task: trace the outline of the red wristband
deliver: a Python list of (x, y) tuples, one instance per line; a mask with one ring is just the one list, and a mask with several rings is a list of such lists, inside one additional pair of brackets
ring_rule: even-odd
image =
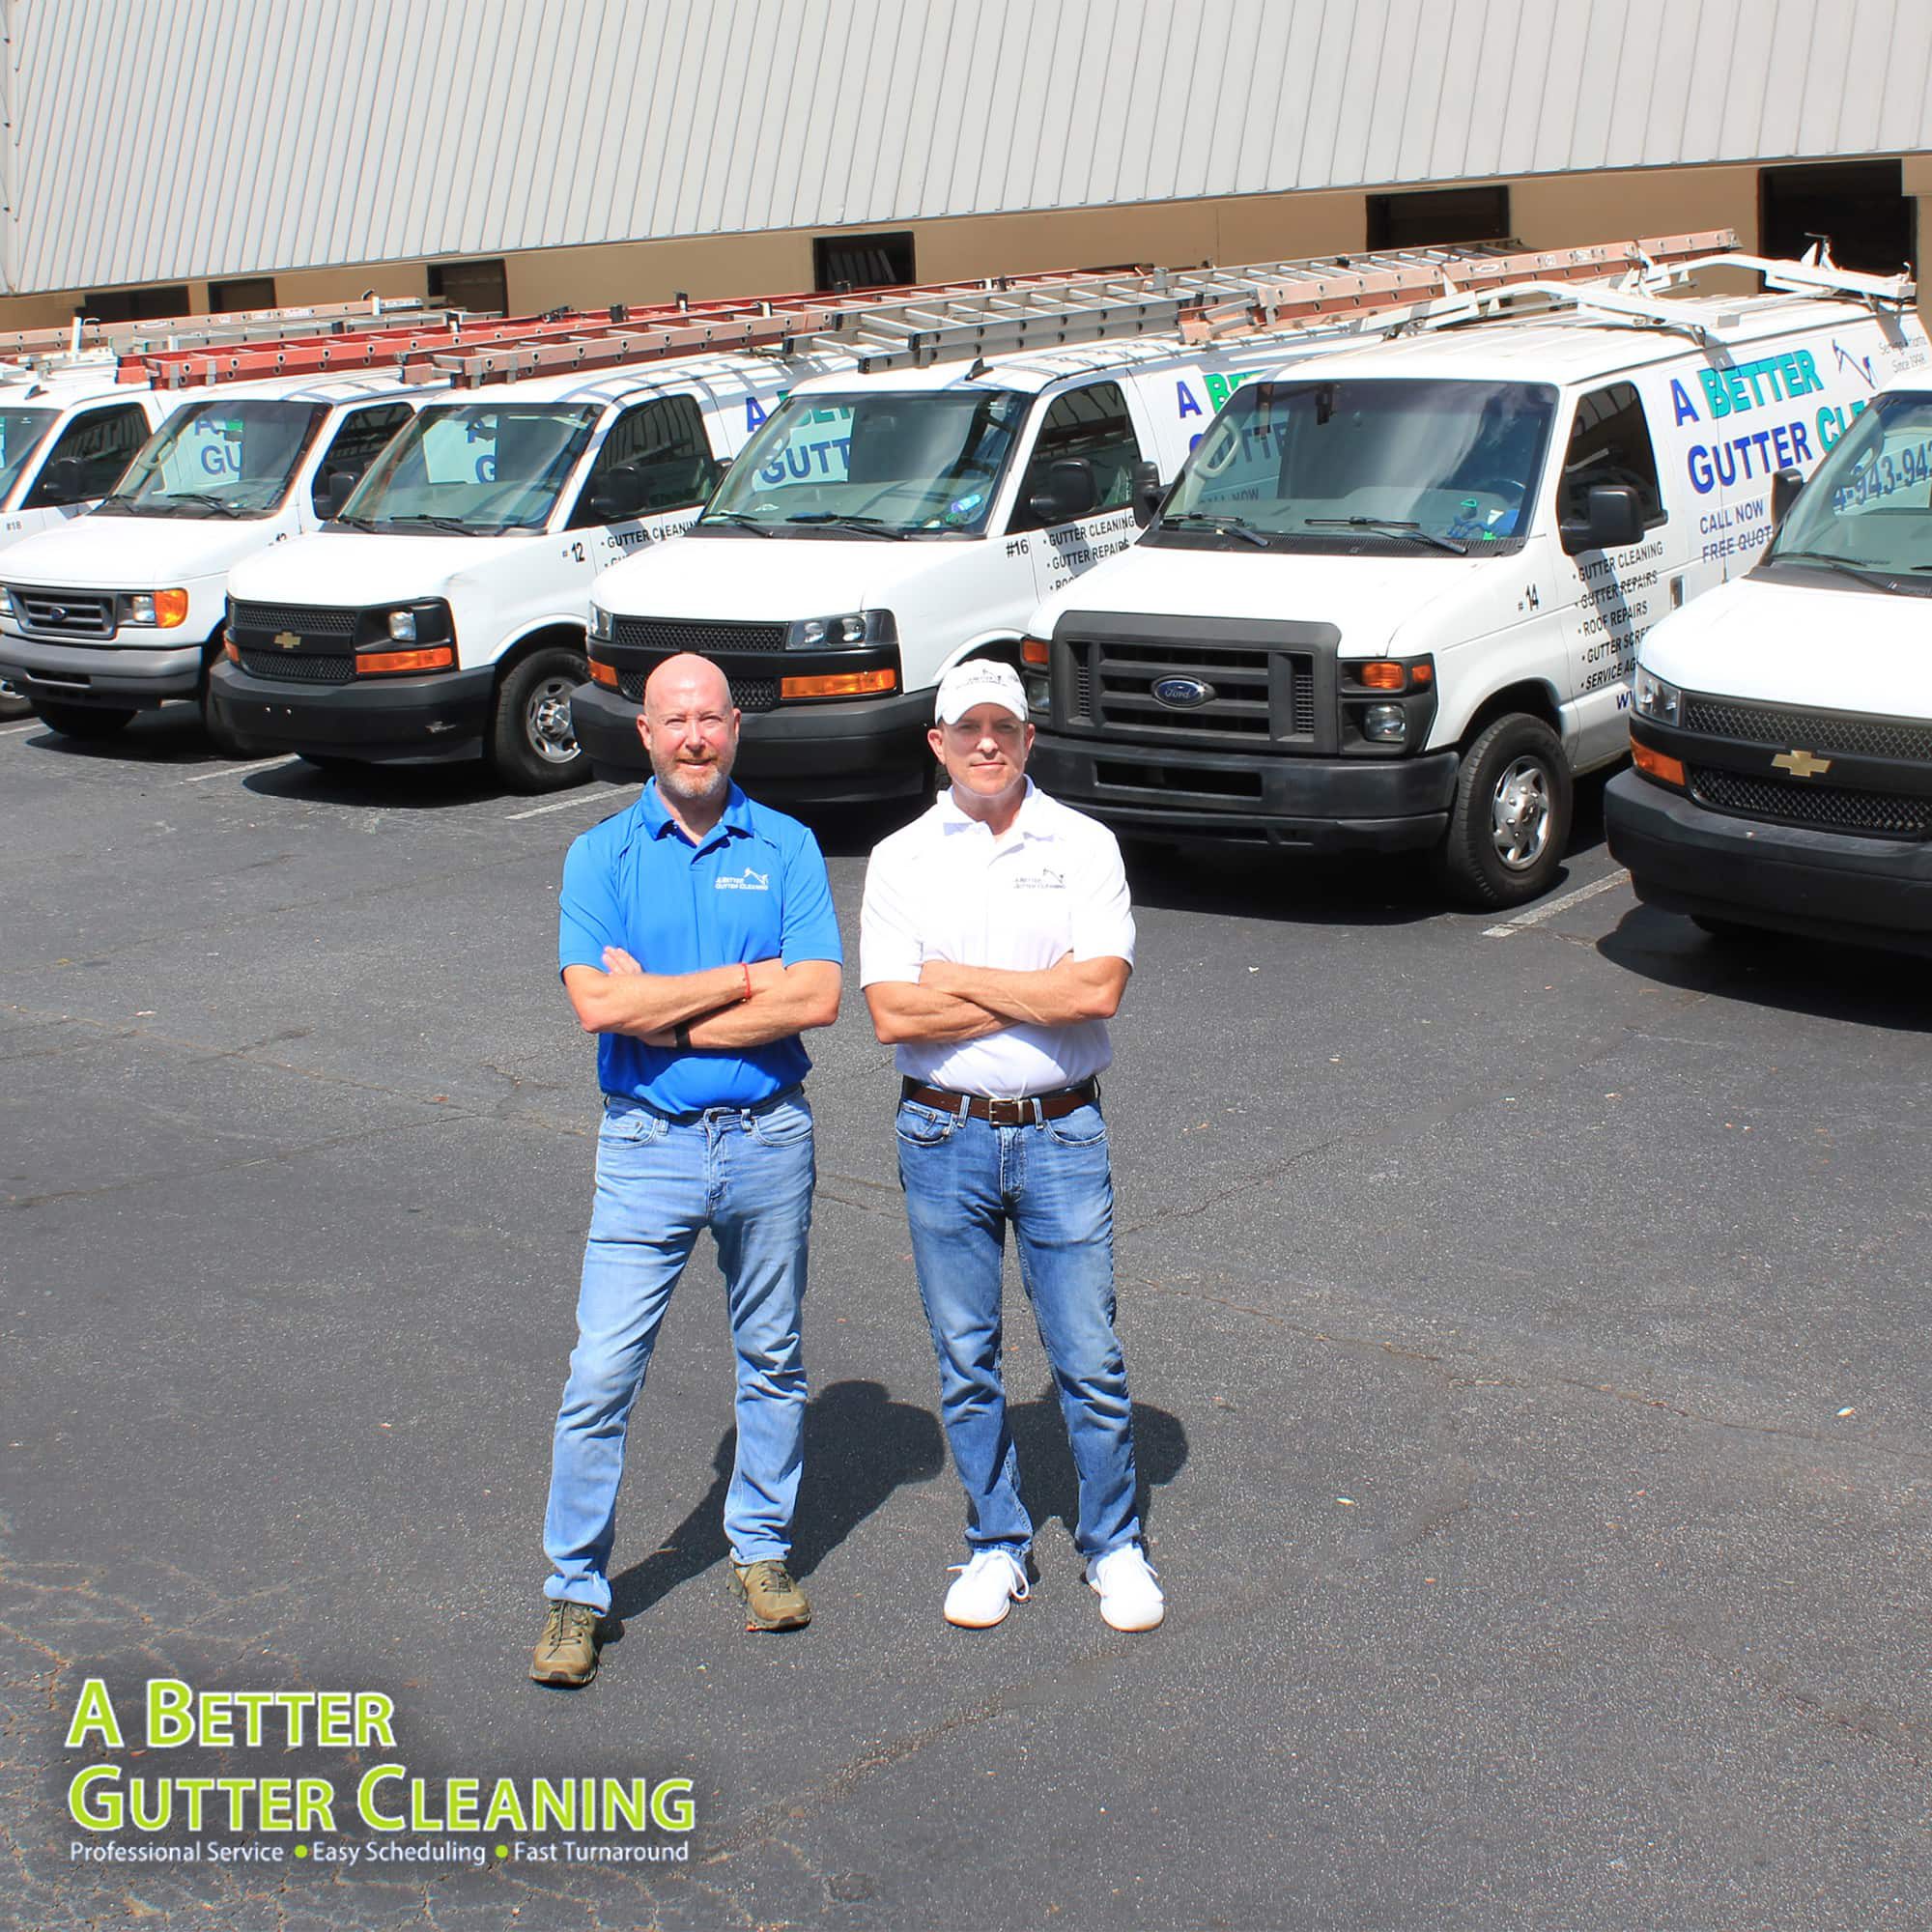
[(745, 989), (741, 1003), (748, 1003), (753, 997), (752, 980), (748, 962), (741, 962), (745, 977)]

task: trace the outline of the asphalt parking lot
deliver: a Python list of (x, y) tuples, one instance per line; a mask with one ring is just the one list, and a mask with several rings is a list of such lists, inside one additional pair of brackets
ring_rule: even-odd
[[(1165, 1628), (1131, 1638), (1101, 1626), (1066, 1531), (1073, 1483), (1040, 1353), (1013, 1285), (1008, 1375), (1038, 1535), (1037, 1594), (993, 1633), (952, 1631), (938, 1605), (962, 1525), (893, 1173), (890, 1054), (870, 1037), (850, 964), (845, 1018), (812, 1041), (820, 1174), (807, 1337), (814, 1392), (797, 1555), (818, 1611), (806, 1633), (751, 1637), (726, 1596), (720, 1511), (731, 1424), (729, 1350), (715, 1267), (696, 1264), (672, 1309), (633, 1435), (615, 1578), (624, 1629), (588, 1691), (559, 1695), (524, 1680), (540, 1614), (540, 1519), (589, 1190), (594, 1065), (554, 983), (554, 892), (566, 843), (629, 792), (520, 799), (464, 773), (327, 776), (293, 761), (217, 762), (186, 714), (145, 719), (104, 749), (0, 723), (0, 1918), (19, 1926), (696, 1927), (1922, 1927), (1932, 1911), (1927, 1789), (1927, 1003), (1922, 966), (1787, 944), (1729, 952), (1636, 903), (1604, 848), (1592, 785), (1577, 852), (1551, 898), (1507, 922), (1441, 911), (1410, 871), (1151, 855), (1133, 868), (1142, 941), (1107, 1091), (1121, 1205), (1120, 1298)], [(71, 1861), (64, 1735), (81, 1681), (165, 1675), (220, 1688), (382, 1690), (412, 1774), (689, 1776), (698, 1819), (684, 1865), (109, 1868)], [(849, 952), (872, 824), (849, 813), (822, 828)]]

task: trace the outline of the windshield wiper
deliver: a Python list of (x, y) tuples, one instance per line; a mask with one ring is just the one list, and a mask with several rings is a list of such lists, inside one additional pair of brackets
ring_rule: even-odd
[(1773, 552), (1762, 560), (1767, 563), (1801, 561), (1834, 570), (1865, 582), (1883, 582), (1887, 578), (1896, 574), (1879, 566), (1860, 566), (1845, 558), (1829, 554), (1801, 550)]
[(1467, 545), (1424, 529), (1413, 521), (1357, 515), (1346, 517), (1304, 518), (1303, 523), (1308, 528), (1333, 526), (1369, 529), (1383, 533), (1409, 535), (1437, 549), (1458, 555), (1467, 555)]
[(188, 503), (202, 506), (208, 510), (231, 518), (238, 518), (243, 515), (243, 511), (228, 498), (211, 493), (172, 492), (156, 500), (157, 506), (161, 504)]
[(862, 534), (886, 538), (890, 540), (901, 540), (909, 534), (906, 530), (878, 518), (825, 512), (810, 512), (790, 515), (784, 521), (791, 525), (809, 525), (850, 529)]
[(459, 518), (424, 513), (410, 513), (390, 516), (380, 521), (391, 525), (420, 525), (456, 534), (490, 534), (501, 530), (502, 526), (486, 526), (469, 524)]
[(770, 538), (776, 535), (774, 527), (764, 521), (740, 511), (711, 513), (700, 517), (698, 521), (701, 526), (724, 524), (751, 530), (764, 537)]
[(376, 526), (374, 520), (364, 517), (355, 517), (339, 514), (327, 521), (336, 526), (361, 530), (373, 530)]
[(1238, 517), (1213, 515), (1201, 512), (1184, 512), (1160, 517), (1161, 526), (1190, 526), (1210, 528), (1216, 535), (1236, 536), (1256, 547), (1270, 548), (1269, 538), (1251, 523)]
[(126, 512), (138, 500), (133, 497), (115, 493), (104, 497), (95, 506), (96, 512), (112, 510)]

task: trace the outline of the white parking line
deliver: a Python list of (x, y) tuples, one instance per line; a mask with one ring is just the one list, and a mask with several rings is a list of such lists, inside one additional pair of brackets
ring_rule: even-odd
[(29, 731), (45, 728), (40, 721), (37, 719), (24, 724), (6, 727), (0, 730), (0, 736), (15, 735)]
[(285, 755), (240, 764), (225, 764), (207, 772), (176, 781), (185, 784), (201, 782), (296, 763), (296, 758)]
[(625, 786), (608, 786), (582, 793), (574, 793), (571, 797), (543, 806), (505, 815), (505, 822), (516, 822), (577, 806), (612, 799), (634, 787)]
[(1484, 936), (1502, 938), (1529, 928), (1577, 904), (1630, 881), (1628, 868), (1619, 868), (1613, 873), (1561, 896), (1516, 920), (1485, 929)]

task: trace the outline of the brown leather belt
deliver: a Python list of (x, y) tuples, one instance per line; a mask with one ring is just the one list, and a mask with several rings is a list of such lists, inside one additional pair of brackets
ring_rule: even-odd
[(1024, 1125), (1059, 1119), (1084, 1106), (1097, 1105), (1099, 1096), (1098, 1081), (1092, 1079), (1072, 1087), (1016, 1099), (996, 1099), (979, 1095), (971, 1095), (923, 1085), (910, 1076), (903, 1076), (901, 1099), (956, 1115), (960, 1113), (1001, 1126)]

